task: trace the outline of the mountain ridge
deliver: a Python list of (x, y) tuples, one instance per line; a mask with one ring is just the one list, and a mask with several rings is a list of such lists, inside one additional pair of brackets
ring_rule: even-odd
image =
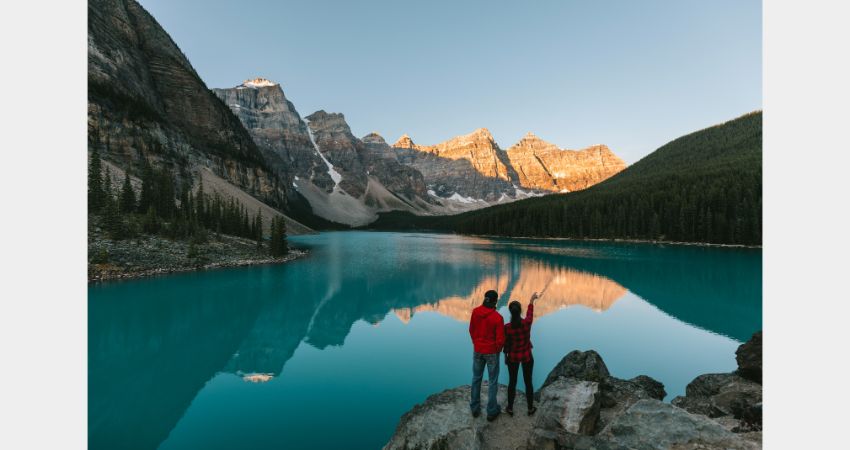
[(415, 217), (402, 214), (385, 214), (370, 227), (377, 229), (428, 229), (480, 235), (571, 238), (576, 239), (617, 239), (701, 243), (731, 245), (761, 245), (761, 207), (762, 111), (754, 111), (731, 120), (690, 133), (670, 141), (628, 168), (589, 188), (576, 192), (552, 195), (440, 218)]
[[(319, 110), (302, 118), (284, 93), (280, 84), (263, 77), (254, 77), (232, 88), (216, 88), (212, 90), (240, 120), (272, 163), (278, 158), (275, 168), (298, 195), (306, 200), (307, 208), (323, 219), (354, 226), (361, 226), (376, 219), (379, 212), (400, 210), (422, 215), (445, 215), (553, 192), (552, 184), (538, 183), (542, 188), (523, 186), (524, 178), (513, 168), (509, 153), (501, 149), (487, 128), (479, 128), (431, 146), (416, 145), (408, 135), (401, 136), (391, 147), (376, 130), (360, 138), (355, 137), (342, 113)], [(603, 176), (585, 177), (592, 183), (616, 172), (618, 166), (612, 165)]]

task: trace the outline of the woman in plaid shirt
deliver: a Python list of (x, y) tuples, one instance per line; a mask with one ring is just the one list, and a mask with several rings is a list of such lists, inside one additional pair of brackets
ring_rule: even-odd
[(535, 292), (530, 299), (525, 318), (521, 318), (521, 304), (517, 301), (510, 302), (509, 309), (511, 316), (510, 322), (504, 325), (506, 342), (504, 346), (505, 358), (509, 373), (508, 396), (508, 404), (506, 411), (509, 415), (513, 416), (513, 406), (516, 390), (518, 371), (521, 364), (524, 380), (528, 415), (532, 415), (536, 410), (533, 404), (533, 393), (532, 378), (533, 364), (532, 345), (530, 339), (530, 332), (533, 319), (533, 302), (540, 296)]

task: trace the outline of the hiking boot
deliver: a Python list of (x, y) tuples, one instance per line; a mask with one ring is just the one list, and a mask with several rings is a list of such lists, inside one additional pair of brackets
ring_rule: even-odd
[(494, 420), (500, 415), (501, 411), (498, 411), (496, 414), (487, 416), (487, 421), (490, 422)]
[(480, 410), (475, 410), (477, 411), (473, 411), (472, 414), (473, 418), (475, 418), (479, 417), (481, 412)]

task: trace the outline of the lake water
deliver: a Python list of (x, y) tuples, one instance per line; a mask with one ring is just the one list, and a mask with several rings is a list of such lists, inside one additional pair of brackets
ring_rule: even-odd
[[(310, 249), (307, 257), (288, 264), (180, 274), (166, 277), (92, 285), (89, 289), (89, 442), (91, 448), (231, 449), (236, 448), (377, 449), (390, 438), (401, 414), (433, 393), (470, 382), (472, 348), (468, 334), (468, 316), (489, 288), (500, 292), (499, 310), (507, 317), (507, 299), (519, 299), (524, 306), (533, 291), (547, 290), (538, 302), (533, 329), (536, 387), (564, 355), (574, 349), (599, 351), (613, 375), (625, 379), (644, 373), (664, 383), (669, 399), (684, 392), (685, 385), (699, 374), (735, 370), (734, 349), (761, 328), (761, 250), (526, 240), (493, 240), (447, 235), (396, 233), (335, 232), (290, 238), (291, 245)], [(507, 370), (503, 367), (500, 380), (507, 384)]]

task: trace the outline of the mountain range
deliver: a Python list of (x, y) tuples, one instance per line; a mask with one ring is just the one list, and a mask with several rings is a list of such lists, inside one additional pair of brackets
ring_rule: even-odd
[(320, 110), (302, 117), (277, 82), (256, 77), (230, 88), (209, 89), (176, 44), (149, 13), (134, 0), (90, 0), (88, 11), (88, 151), (98, 150), (108, 169), (130, 174), (132, 186), (140, 186), (139, 174), (149, 164), (173, 172), (179, 185), (210, 190), (241, 201), (250, 215), (283, 216), (291, 235), (326, 228), (368, 227), (385, 229), (424, 228), (467, 233), (553, 237), (650, 239), (742, 244), (761, 244), (761, 112), (756, 113), (671, 141), (630, 168), (604, 144), (575, 150), (561, 148), (529, 132), (515, 144), (503, 150), (486, 127), (431, 145), (422, 145), (406, 134), (390, 145), (377, 131), (357, 138), (342, 114)]
[(484, 127), (435, 145), (417, 145), (406, 135), (390, 146), (377, 132), (356, 138), (342, 114), (317, 111), (302, 118), (279, 84), (263, 78), (252, 78), (232, 88), (209, 89), (168, 34), (146, 10), (134, 0), (90, 0), (88, 10), (88, 102), (89, 150), (97, 150), (109, 169), (120, 175), (128, 173), (134, 186), (139, 186), (141, 169), (148, 165), (174, 172), (178, 184), (197, 188), (200, 184), (227, 197), (240, 198), (254, 215), (260, 209), (265, 214), (285, 216), (291, 233), (306, 232), (311, 228), (362, 226), (377, 220), (379, 213), (395, 211), (425, 216), (447, 215), (551, 193), (581, 190), (625, 169), (625, 163), (604, 145), (577, 151), (561, 149), (530, 134), (508, 149), (503, 151)]
[(264, 78), (254, 78), (232, 88), (212, 90), (240, 120), (264, 154), (277, 163), (279, 173), (309, 204), (313, 213), (330, 221), (356, 226), (368, 224), (376, 219), (379, 212), (404, 211), (419, 215), (441, 215), (455, 213), (550, 193), (580, 190), (605, 179), (625, 168), (625, 163), (605, 146), (600, 145), (579, 151), (565, 150), (538, 138), (531, 133), (506, 151), (501, 149), (487, 129), (482, 128), (435, 145), (427, 146), (418, 145), (406, 134), (391, 146), (376, 131), (359, 138), (354, 136), (343, 114), (318, 111), (302, 118), (285, 95), (279, 84)]

